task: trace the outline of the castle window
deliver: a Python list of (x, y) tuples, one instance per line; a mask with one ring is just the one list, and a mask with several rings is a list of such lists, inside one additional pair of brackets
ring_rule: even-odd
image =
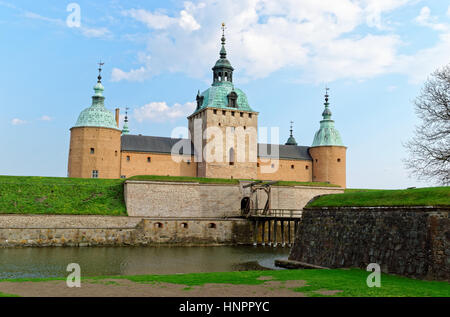
[(190, 165), (191, 163), (191, 161), (189, 160), (187, 160), (187, 165)]
[(221, 123), (218, 123), (218, 126), (221, 126)]
[(214, 114), (217, 114), (217, 110), (215, 108), (213, 111)]
[(94, 148), (90, 148), (90, 154), (95, 154), (95, 149)]
[(222, 111), (222, 115), (226, 115), (226, 111)]
[(130, 159), (130, 156), (127, 156), (126, 159), (128, 161), (130, 161), (131, 157)]
[(98, 170), (93, 170), (92, 173), (92, 178), (98, 178), (99, 175)]
[(118, 151), (115, 151), (115, 155), (117, 158), (118, 152)]
[(318, 159), (315, 159), (316, 164), (318, 161)]
[(127, 177), (125, 175), (121, 175), (120, 177), (121, 179), (125, 179)]
[(248, 115), (249, 118), (252, 118), (252, 114), (250, 112)]
[(235, 153), (233, 148), (230, 148), (229, 153), (229, 165), (234, 165), (235, 159)]
[(271, 164), (271, 168), (274, 168), (274, 164)]
[(338, 157), (337, 162), (341, 162), (341, 159), (339, 158)]
[(235, 127), (230, 127), (231, 134), (232, 133), (236, 132), (235, 131)]
[(240, 115), (240, 117), (243, 117), (243, 112), (241, 112)]
[(291, 165), (291, 169), (294, 169), (294, 165)]
[(257, 163), (257, 167), (260, 167), (260, 163)]
[(151, 157), (147, 157), (147, 162), (150, 163), (151, 163)]
[(209, 223), (208, 226), (208, 228), (213, 229), (215, 229), (217, 227), (215, 223)]
[(159, 222), (158, 222), (154, 224), (155, 228), (163, 228), (163, 224)]
[(235, 112), (231, 112), (231, 115), (234, 116), (235, 114)]
[(181, 227), (187, 229), (188, 228), (188, 224), (187, 223), (183, 223), (182, 222)]
[(237, 106), (237, 102), (238, 96), (236, 92), (235, 91), (231, 91), (228, 95), (228, 107), (231, 107), (236, 108)]
[(245, 129), (243, 130), (246, 130), (246, 126), (242, 127)]
[(305, 169), (308, 170), (309, 168), (308, 164), (307, 166), (306, 164)]

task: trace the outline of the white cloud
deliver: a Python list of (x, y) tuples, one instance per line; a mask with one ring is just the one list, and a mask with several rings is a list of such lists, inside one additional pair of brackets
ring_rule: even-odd
[(172, 107), (168, 106), (166, 102), (152, 102), (134, 110), (133, 115), (134, 119), (139, 122), (148, 121), (159, 122), (163, 122), (169, 120), (175, 120), (179, 118), (185, 117), (191, 114), (195, 110), (196, 104), (193, 102), (188, 102), (184, 104), (175, 103)]
[[(205, 0), (200, 4), (185, 3), (183, 9), (172, 14), (133, 9), (126, 11), (126, 15), (146, 25), (150, 29), (146, 42), (145, 60), (138, 58), (141, 66), (127, 71), (116, 67), (113, 71), (113, 80), (141, 81), (161, 72), (182, 72), (192, 77), (204, 79), (210, 78), (210, 68), (218, 58), (220, 47), (220, 22), (224, 21), (228, 24), (226, 31), (228, 58), (239, 74), (234, 80), (263, 78), (276, 71), (289, 68), (299, 70), (298, 81), (321, 82), (347, 78), (360, 80), (392, 72), (410, 73), (411, 65), (403, 67), (396, 65), (400, 61), (404, 63), (415, 58), (414, 54), (407, 56), (401, 56), (398, 51), (404, 44), (399, 36), (392, 32), (393, 23), (384, 17), (388, 13), (415, 2), (417, 0), (342, 0), (338, 1), (332, 0), (256, 0), (226, 1)], [(435, 30), (443, 28), (424, 10), (421, 23), (430, 23)], [(429, 57), (436, 50), (440, 52), (442, 44), (437, 44), (436, 48), (430, 48)], [(365, 28), (360, 26), (375, 28), (376, 34)]]
[(433, 29), (437, 31), (445, 31), (449, 30), (449, 26), (446, 24), (436, 22), (438, 21), (437, 17), (435, 17), (431, 16), (431, 10), (426, 6), (421, 9), (419, 16), (416, 17), (416, 22), (423, 26), (425, 26)]
[(91, 27), (81, 26), (80, 29), (81, 33), (85, 36), (91, 38), (98, 38), (111, 37), (111, 32), (105, 27), (95, 28)]
[(157, 12), (153, 13), (147, 11), (143, 9), (131, 9), (123, 12), (124, 15), (134, 18), (134, 19), (147, 25), (148, 28), (155, 29), (165, 29), (176, 22), (176, 19), (168, 16), (164, 14)]
[(11, 125), (22, 125), (27, 123), (27, 121), (17, 118), (13, 118), (15, 119), (12, 119), (11, 123), (13, 124)]
[(47, 115), (43, 115), (39, 120), (44, 121), (52, 121), (53, 119), (53, 118)]

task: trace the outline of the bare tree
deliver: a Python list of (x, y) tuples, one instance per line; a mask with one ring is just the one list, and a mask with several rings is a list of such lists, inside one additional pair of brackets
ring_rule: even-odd
[(450, 185), (450, 64), (435, 71), (425, 83), (420, 95), (414, 101), (416, 113), (421, 120), (421, 124), (416, 127), (414, 137), (404, 145), (409, 153), (409, 158), (405, 160), (406, 166), (411, 172), (411, 174), (422, 180), (430, 180), (443, 185)]

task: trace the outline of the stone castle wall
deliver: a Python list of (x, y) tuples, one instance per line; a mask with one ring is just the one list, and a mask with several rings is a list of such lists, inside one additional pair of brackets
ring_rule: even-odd
[[(241, 187), (248, 182), (243, 182), (239, 185), (225, 184), (207, 184), (172, 182), (130, 181), (126, 181), (124, 193), (127, 209), (129, 216), (146, 217), (209, 217), (220, 218), (241, 216), (241, 200), (245, 197), (250, 195), (250, 189)], [(342, 193), (343, 189), (339, 188), (294, 186), (273, 186), (271, 196), (271, 209), (290, 209), (301, 210), (314, 196), (335, 193)], [(258, 192), (258, 208), (263, 208), (268, 196), (264, 193)], [(257, 208), (254, 201), (252, 208)]]
[(413, 277), (446, 280), (450, 280), (450, 222), (448, 218), (449, 208), (429, 207), (375, 207), (371, 208), (353, 207), (343, 207), (339, 208), (309, 208), (304, 210), (302, 220), (297, 230), (295, 243), (288, 259), (332, 268), (349, 267), (355, 267), (366, 268), (369, 263), (378, 263), (381, 267), (382, 272), (409, 276)]
[(37, 247), (56, 246), (123, 246), (168, 245), (175, 244), (179, 246), (200, 245), (225, 245), (250, 244), (252, 240), (253, 230), (251, 223), (243, 219), (210, 219), (206, 218), (200, 219), (148, 219), (132, 217), (84, 216), (39, 216), (1, 215), (0, 220), (0, 247), (10, 247), (33, 246)]

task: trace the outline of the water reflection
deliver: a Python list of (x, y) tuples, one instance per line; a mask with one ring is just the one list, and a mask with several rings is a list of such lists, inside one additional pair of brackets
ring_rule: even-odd
[(24, 248), (0, 249), (0, 279), (9, 278), (35, 278), (67, 276), (66, 268), (69, 263), (80, 263), (83, 276), (117, 275), (156, 274), (171, 274), (180, 273), (237, 271), (257, 269), (274, 269), (274, 259), (287, 258), (290, 249), (286, 248), (239, 246), (237, 247), (116, 247), (92, 248)]

